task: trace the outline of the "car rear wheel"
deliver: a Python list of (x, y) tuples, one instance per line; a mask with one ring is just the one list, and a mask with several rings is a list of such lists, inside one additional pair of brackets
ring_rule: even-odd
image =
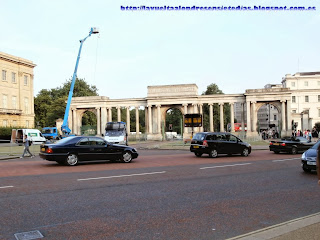
[(69, 154), (65, 162), (67, 164), (65, 165), (74, 166), (78, 164), (78, 156), (75, 154)]
[(249, 149), (248, 148), (244, 148), (241, 154), (243, 156), (247, 157), (249, 154)]
[(202, 153), (195, 153), (195, 156), (200, 157), (202, 156)]
[(292, 154), (297, 154), (297, 148), (295, 147), (293, 147), (291, 151)]
[(209, 156), (209, 157), (214, 158), (216, 158), (218, 155), (218, 153), (216, 149), (212, 149), (211, 151), (210, 149)]
[(126, 163), (130, 163), (132, 160), (132, 154), (129, 152), (127, 151), (123, 153), (122, 158), (121, 157), (122, 162)]
[(274, 151), (275, 154), (279, 154), (281, 152), (279, 151)]

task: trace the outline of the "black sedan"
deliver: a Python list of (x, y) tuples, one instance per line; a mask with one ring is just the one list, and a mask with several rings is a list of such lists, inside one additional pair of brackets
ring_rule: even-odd
[(302, 137), (284, 137), (286, 138), (282, 138), (281, 141), (271, 141), (269, 147), (270, 151), (272, 151), (275, 153), (286, 152), (294, 154), (296, 154), (299, 152), (303, 152), (307, 150), (315, 144), (315, 142), (309, 142), (306, 138)]
[(316, 170), (316, 165), (317, 153), (317, 149), (319, 149), (320, 143), (320, 139), (315, 145), (302, 154), (301, 161), (301, 165), (302, 169), (306, 172), (311, 172), (312, 170)]
[(41, 158), (50, 161), (55, 161), (60, 164), (63, 164), (71, 166), (77, 165), (79, 161), (101, 160), (120, 161), (127, 163), (131, 162), (133, 159), (138, 157), (137, 149), (127, 146), (112, 144), (99, 137), (81, 136), (71, 136), (60, 140), (53, 144), (44, 144), (40, 146), (40, 154), (39, 154)]

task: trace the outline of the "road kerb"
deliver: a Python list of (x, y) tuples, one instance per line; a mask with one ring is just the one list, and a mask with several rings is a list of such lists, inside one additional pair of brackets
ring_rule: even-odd
[(275, 225), (255, 231), (245, 234), (230, 238), (226, 240), (262, 240), (271, 239), (300, 229), (309, 226), (313, 224), (320, 223), (320, 212), (318, 213), (312, 214), (307, 216), (295, 219)]

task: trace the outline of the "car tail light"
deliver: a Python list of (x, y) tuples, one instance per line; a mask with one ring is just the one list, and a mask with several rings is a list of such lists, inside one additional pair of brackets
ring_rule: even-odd
[(208, 147), (208, 145), (207, 140), (204, 140), (203, 142), (203, 146)]
[(271, 143), (270, 141), (270, 145), (273, 145), (272, 141)]
[(46, 153), (53, 153), (53, 150), (51, 148), (47, 148), (46, 151)]
[(286, 146), (286, 144), (285, 143), (281, 143), (281, 146)]

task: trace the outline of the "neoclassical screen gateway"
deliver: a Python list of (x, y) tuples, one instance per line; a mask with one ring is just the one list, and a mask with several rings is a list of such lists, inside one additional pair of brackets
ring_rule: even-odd
[[(136, 110), (136, 132), (139, 132), (139, 122), (138, 109), (143, 106), (146, 110), (145, 116), (147, 139), (153, 140), (162, 140), (161, 127), (161, 122), (164, 121), (165, 115), (168, 109), (173, 108), (178, 108), (182, 114), (193, 113), (203, 113), (203, 105), (208, 103), (209, 107), (210, 131), (214, 131), (213, 126), (213, 121), (216, 116), (213, 115), (213, 104), (219, 104), (220, 108), (220, 127), (221, 131), (226, 131), (225, 127), (227, 123), (224, 123), (223, 112), (224, 104), (230, 104), (230, 109), (231, 119), (234, 119), (234, 103), (240, 104), (242, 111), (242, 117), (241, 122), (247, 123), (247, 136), (257, 136), (257, 115), (259, 108), (267, 103), (273, 105), (279, 110), (281, 121), (281, 134), (291, 134), (291, 93), (289, 88), (271, 88), (246, 90), (245, 94), (234, 94), (198, 95), (198, 88), (196, 84), (182, 84), (178, 85), (148, 86), (148, 96), (144, 98), (116, 99), (110, 99), (104, 96), (84, 97), (74, 97), (71, 104), (71, 111), (69, 119), (69, 124), (74, 134), (80, 134), (81, 120), (83, 113), (87, 111), (91, 111), (95, 113), (97, 117), (97, 134), (101, 135), (105, 126), (108, 121), (121, 121), (121, 108), (127, 108), (126, 115), (128, 127), (128, 131), (130, 131), (130, 110), (133, 106)], [(190, 138), (192, 129), (184, 128), (183, 133), (185, 138)], [(111, 111), (113, 107), (117, 109), (117, 119), (112, 119)], [(203, 131), (203, 127), (194, 129), (194, 133), (196, 132)], [(234, 132), (234, 122), (231, 120), (231, 132)]]

